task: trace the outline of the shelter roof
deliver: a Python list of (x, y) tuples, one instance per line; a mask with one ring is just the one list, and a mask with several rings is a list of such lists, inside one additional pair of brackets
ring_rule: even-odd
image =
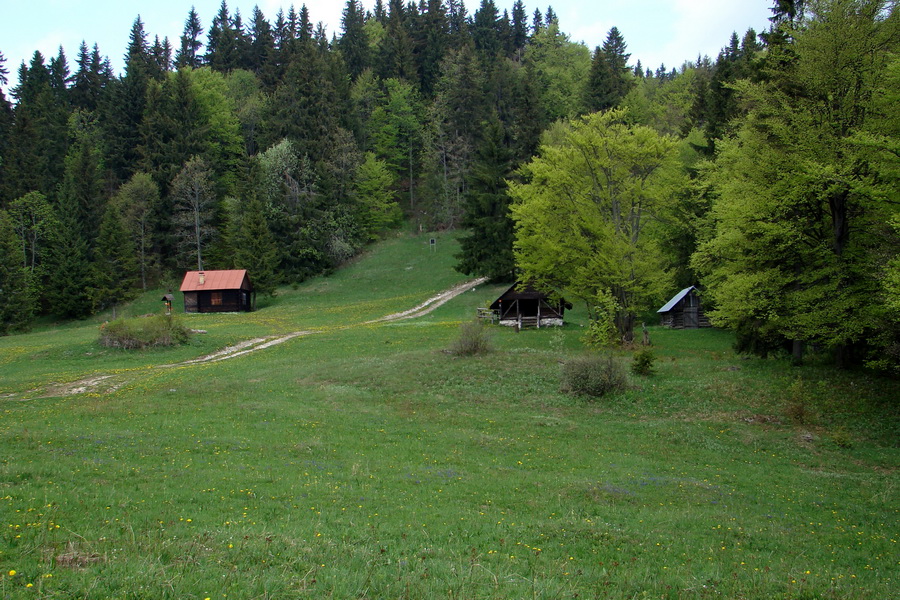
[(246, 289), (251, 289), (249, 278), (246, 270), (213, 270), (211, 271), (192, 271), (186, 272), (180, 288), (181, 292), (192, 291), (217, 290)]
[(656, 312), (660, 313), (667, 312), (673, 309), (677, 303), (683, 299), (691, 291), (696, 289), (694, 285), (684, 289), (679, 292), (662, 307)]
[[(516, 300), (542, 300), (546, 301), (549, 299), (548, 294), (537, 290), (530, 283), (519, 289), (520, 283), (515, 283), (490, 305), (490, 309), (498, 309), (502, 303), (507, 303)], [(560, 300), (562, 306), (567, 309), (571, 309), (572, 305), (564, 300)]]

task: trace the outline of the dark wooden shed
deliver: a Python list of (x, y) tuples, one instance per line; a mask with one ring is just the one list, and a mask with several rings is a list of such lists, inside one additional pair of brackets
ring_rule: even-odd
[(571, 309), (572, 305), (562, 300), (554, 301), (546, 294), (537, 290), (530, 284), (520, 289), (518, 283), (511, 287), (490, 305), (490, 309), (498, 316), (500, 325), (523, 327), (528, 326), (559, 326), (563, 324), (564, 312), (567, 308)]
[(698, 292), (694, 285), (682, 290), (657, 311), (661, 317), (661, 325), (673, 328), (690, 328), (711, 327), (710, 323), (703, 311)]
[(217, 271), (191, 271), (186, 273), (180, 289), (184, 294), (184, 309), (186, 313), (205, 313), (251, 311), (251, 301), (252, 285), (246, 270), (219, 270)]

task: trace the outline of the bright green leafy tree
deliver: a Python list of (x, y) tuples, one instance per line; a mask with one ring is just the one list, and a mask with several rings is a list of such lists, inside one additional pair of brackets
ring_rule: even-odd
[(875, 331), (892, 327), (882, 296), (885, 265), (897, 254), (896, 234), (888, 224), (896, 211), (897, 155), (896, 104), (891, 108), (879, 102), (896, 82), (889, 64), (900, 40), (900, 15), (882, 0), (823, 0), (808, 3), (805, 24), (795, 32), (789, 48), (776, 48), (769, 58), (780, 59), (786, 51), (793, 59), (769, 61), (769, 82), (740, 85), (739, 92), (752, 108), (733, 139), (723, 142), (708, 177), (715, 190), (713, 235), (701, 247), (694, 260), (718, 308), (712, 314), (713, 321), (727, 326), (750, 328), (765, 350), (782, 339), (793, 340), (794, 359), (800, 361), (805, 342), (833, 349), (838, 364), (844, 364), (849, 348), (864, 346)]
[(619, 339), (631, 341), (636, 314), (665, 295), (670, 279), (663, 267), (663, 256), (653, 235), (655, 220), (664, 216), (671, 197), (683, 184), (679, 174), (675, 141), (644, 126), (631, 126), (626, 123), (627, 114), (622, 110), (612, 110), (605, 113), (595, 113), (552, 129), (546, 136), (538, 155), (520, 170), (525, 183), (510, 183), (510, 193), (513, 199), (512, 212), (516, 227), (515, 255), (521, 278), (543, 288), (585, 301), (590, 307), (614, 305), (613, 316)]

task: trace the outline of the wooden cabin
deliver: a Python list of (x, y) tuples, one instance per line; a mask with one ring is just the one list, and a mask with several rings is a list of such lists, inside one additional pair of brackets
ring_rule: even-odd
[(682, 290), (657, 311), (661, 317), (661, 325), (679, 329), (685, 328), (689, 329), (712, 326), (704, 313), (701, 304), (699, 295), (694, 285)]
[(186, 313), (205, 313), (251, 311), (251, 303), (252, 285), (246, 270), (219, 270), (215, 271), (190, 271), (185, 274), (180, 290), (184, 293), (184, 309)]
[(529, 284), (520, 290), (517, 283), (511, 287), (490, 305), (490, 309), (497, 317), (500, 325), (513, 326), (521, 328), (527, 326), (562, 326), (564, 321), (564, 310), (573, 308), (571, 304), (562, 300), (552, 301), (547, 294), (538, 291)]

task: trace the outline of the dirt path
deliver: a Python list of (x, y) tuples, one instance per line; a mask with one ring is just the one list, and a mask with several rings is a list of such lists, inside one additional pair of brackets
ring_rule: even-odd
[[(152, 368), (157, 369), (183, 367), (219, 362), (242, 356), (277, 345), (298, 337), (315, 334), (316, 331), (304, 330), (246, 340), (204, 356), (177, 363), (158, 365)], [(111, 393), (126, 384), (122, 377), (105, 374), (96, 374), (77, 381), (63, 384), (51, 384), (42, 390), (33, 390), (29, 393), (36, 393), (41, 397), (59, 397), (93, 392), (98, 393)], [(428, 314), (457, 296), (485, 282), (488, 278), (480, 278), (475, 280), (459, 284), (431, 298), (411, 309), (364, 322), (362, 325), (396, 322), (402, 320), (417, 318)], [(351, 328), (358, 325), (349, 325), (342, 328)], [(5, 398), (14, 398), (14, 394)]]

